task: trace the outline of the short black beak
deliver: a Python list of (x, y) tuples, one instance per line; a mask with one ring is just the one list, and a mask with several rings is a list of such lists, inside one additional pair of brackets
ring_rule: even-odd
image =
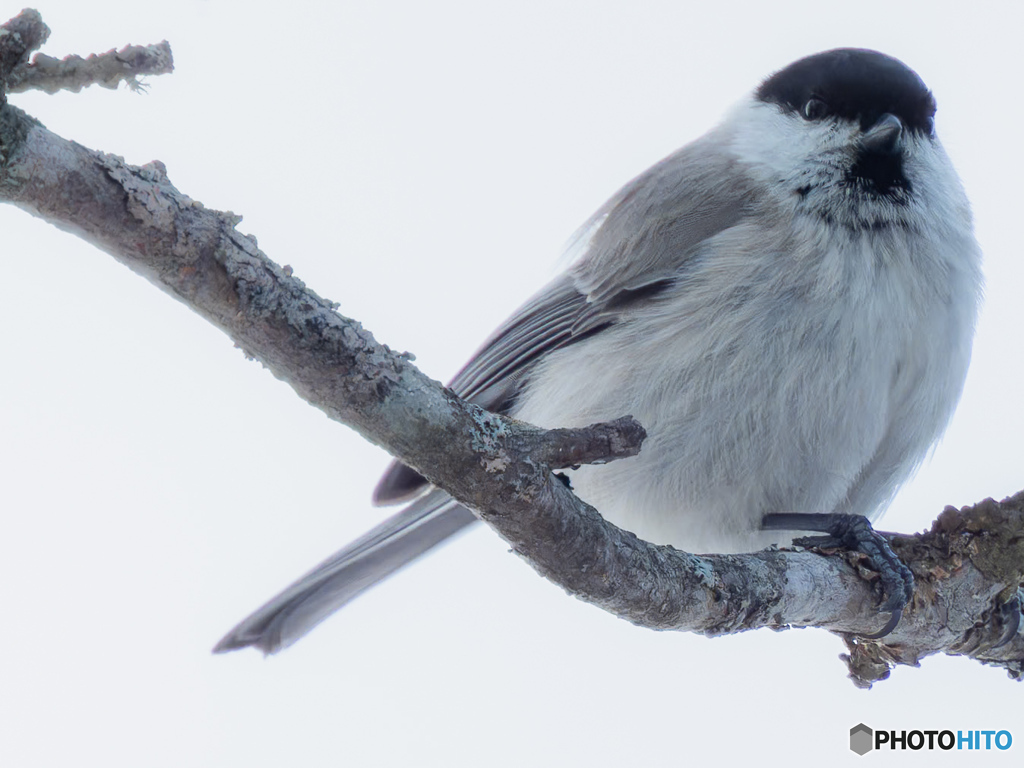
[(864, 150), (871, 153), (886, 154), (894, 154), (900, 150), (903, 131), (903, 124), (899, 118), (890, 113), (884, 113), (873, 126), (862, 135), (861, 143)]

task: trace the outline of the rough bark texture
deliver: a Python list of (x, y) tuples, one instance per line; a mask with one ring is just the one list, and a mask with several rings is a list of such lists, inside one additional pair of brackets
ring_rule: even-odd
[(51, 94), (61, 90), (79, 91), (83, 88), (92, 85), (115, 89), (124, 81), (134, 90), (144, 88), (137, 78), (146, 75), (166, 74), (173, 71), (173, 61), (169, 44), (164, 41), (158, 44), (146, 46), (130, 46), (85, 58), (74, 55), (59, 60), (44, 54), (37, 54), (30, 64), (19, 68), (13, 72), (8, 84), (8, 93), (15, 93), (31, 90), (40, 90)]
[[(175, 189), (160, 162), (138, 167), (60, 138), (8, 103), (0, 92), (0, 202), (7, 202), (93, 243), (216, 325), (311, 404), (390, 451), (475, 511), (540, 573), (578, 597), (641, 626), (717, 635), (764, 627), (815, 626), (845, 635), (851, 677), (861, 686), (885, 678), (894, 664), (915, 664), (927, 654), (945, 652), (1003, 666), (1012, 678), (1021, 678), (1024, 652), (1018, 592), (1024, 573), (1024, 492), (999, 504), (989, 499), (971, 508), (944, 510), (928, 534), (894, 537), (893, 546), (917, 576), (917, 591), (898, 628), (882, 642), (857, 638), (882, 627), (872, 573), (862, 572), (857, 555), (770, 550), (747, 555), (697, 556), (645, 542), (605, 521), (552, 474), (553, 469), (635, 455), (644, 439), (643, 429), (630, 418), (582, 429), (545, 431), (497, 416), (464, 402), (412, 366), (407, 357), (378, 344), (369, 333), (260, 252), (252, 238), (237, 232), (235, 215), (208, 209)], [(28, 10), (0, 29), (0, 86), (14, 82), (48, 32), (36, 13)]]
[(140, 76), (166, 74), (173, 71), (173, 59), (168, 41), (148, 46), (126, 46), (118, 51), (113, 50), (84, 58), (73, 54), (60, 60), (44, 54), (37, 54), (29, 64), (28, 55), (44, 43), (51, 32), (36, 11), (28, 9), (2, 27), (7, 33), (0, 42), (0, 59), (5, 81), (2, 91), (6, 93), (16, 93), (34, 89), (53, 94), (60, 90), (78, 91), (93, 84), (114, 90), (124, 81), (134, 90), (141, 89)]

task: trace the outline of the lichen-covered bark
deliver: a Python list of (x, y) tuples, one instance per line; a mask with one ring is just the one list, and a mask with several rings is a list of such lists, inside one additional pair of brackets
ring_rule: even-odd
[[(1020, 678), (1024, 656), (1017, 596), (1024, 568), (1024, 493), (1000, 504), (990, 501), (959, 511), (947, 508), (926, 535), (894, 538), (894, 547), (915, 573), (918, 591), (898, 628), (882, 642), (857, 639), (882, 627), (871, 573), (863, 573), (857, 555), (772, 550), (746, 555), (694, 555), (644, 542), (606, 522), (553, 475), (551, 469), (636, 455), (645, 434), (631, 418), (583, 429), (545, 431), (486, 412), (462, 401), (417, 370), (405, 355), (392, 352), (258, 249), (254, 239), (236, 231), (237, 216), (209, 209), (176, 190), (158, 161), (140, 168), (60, 138), (0, 98), (0, 199), (91, 242), (210, 321), (314, 406), (390, 451), (478, 513), (536, 570), (572, 594), (641, 626), (718, 635), (765, 627), (814, 626), (845, 634), (850, 651), (848, 662), (854, 681), (865, 686), (885, 676), (893, 663), (915, 664), (924, 655), (940, 652), (965, 655), (1004, 666), (1012, 677)], [(46, 37), (22, 13), (18, 40), (0, 34), (0, 83), (26, 61), (27, 51)]]

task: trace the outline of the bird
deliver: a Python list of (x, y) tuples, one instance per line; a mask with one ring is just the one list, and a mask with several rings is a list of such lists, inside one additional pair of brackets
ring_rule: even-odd
[[(819, 531), (871, 554), (887, 588), (886, 608), (896, 621), (913, 588), (912, 575), (870, 527), (945, 430), (964, 386), (982, 289), (981, 260), (967, 195), (935, 131), (936, 100), (919, 75), (901, 61), (875, 50), (842, 48), (809, 55), (768, 76), (712, 129), (625, 184), (578, 230), (573, 248), (579, 255), (492, 334), (448, 385), (457, 395), (488, 410), (545, 428), (584, 426), (632, 414), (648, 432), (639, 455), (604, 465), (578, 467), (566, 473), (575, 493), (611, 522), (653, 543), (695, 552), (736, 553), (789, 543), (798, 531)], [(374, 504), (407, 506), (317, 566), (232, 629), (213, 650), (221, 652), (252, 646), (268, 655), (290, 646), (344, 604), (475, 521), (474, 514), (408, 467), (394, 461), (374, 491)]]

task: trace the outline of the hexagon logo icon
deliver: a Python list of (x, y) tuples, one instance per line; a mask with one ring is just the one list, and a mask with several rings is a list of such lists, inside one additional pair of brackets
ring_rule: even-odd
[(873, 732), (871, 728), (861, 723), (850, 729), (850, 749), (857, 754), (862, 756), (873, 749)]

